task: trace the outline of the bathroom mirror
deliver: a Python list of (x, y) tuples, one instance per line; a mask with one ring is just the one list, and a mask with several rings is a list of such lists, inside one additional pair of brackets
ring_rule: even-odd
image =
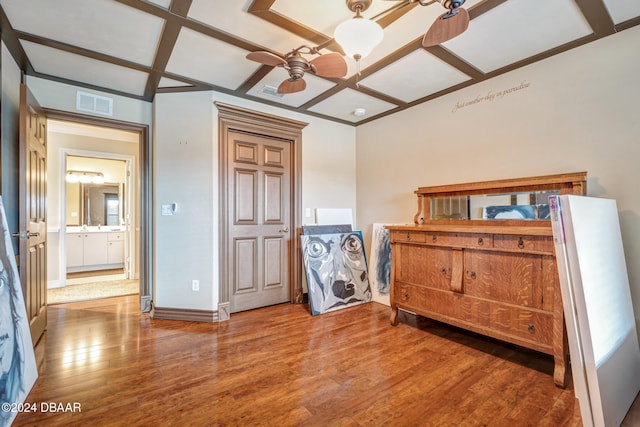
[(124, 184), (110, 183), (99, 184), (91, 183), (73, 183), (67, 182), (67, 225), (70, 226), (120, 226), (123, 222), (123, 204)]

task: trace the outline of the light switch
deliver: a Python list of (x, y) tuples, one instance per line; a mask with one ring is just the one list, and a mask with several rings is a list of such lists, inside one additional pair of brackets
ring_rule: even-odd
[(161, 215), (164, 216), (173, 216), (175, 211), (175, 207), (176, 205), (175, 203), (173, 204), (163, 204), (161, 208)]

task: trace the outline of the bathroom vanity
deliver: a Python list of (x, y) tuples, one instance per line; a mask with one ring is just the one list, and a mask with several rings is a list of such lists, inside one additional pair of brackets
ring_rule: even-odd
[(119, 227), (68, 227), (66, 234), (67, 262), (67, 272), (69, 273), (96, 270), (119, 269), (124, 267), (124, 248), (125, 232)]

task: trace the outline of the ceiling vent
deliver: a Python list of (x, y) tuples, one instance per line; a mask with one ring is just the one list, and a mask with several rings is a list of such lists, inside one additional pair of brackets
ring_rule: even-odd
[(276, 87), (265, 85), (258, 92), (269, 96), (280, 98), (283, 98), (284, 94), (278, 92)]
[(111, 98), (78, 91), (77, 94), (77, 110), (92, 113), (111, 116), (113, 115), (113, 99)]

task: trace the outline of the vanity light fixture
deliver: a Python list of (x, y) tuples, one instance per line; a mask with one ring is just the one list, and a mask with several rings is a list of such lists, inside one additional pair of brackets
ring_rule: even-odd
[(70, 170), (66, 172), (66, 182), (73, 183), (78, 183), (76, 182), (85, 183), (94, 183), (99, 184), (104, 183), (104, 174), (100, 172), (82, 171), (76, 171)]

